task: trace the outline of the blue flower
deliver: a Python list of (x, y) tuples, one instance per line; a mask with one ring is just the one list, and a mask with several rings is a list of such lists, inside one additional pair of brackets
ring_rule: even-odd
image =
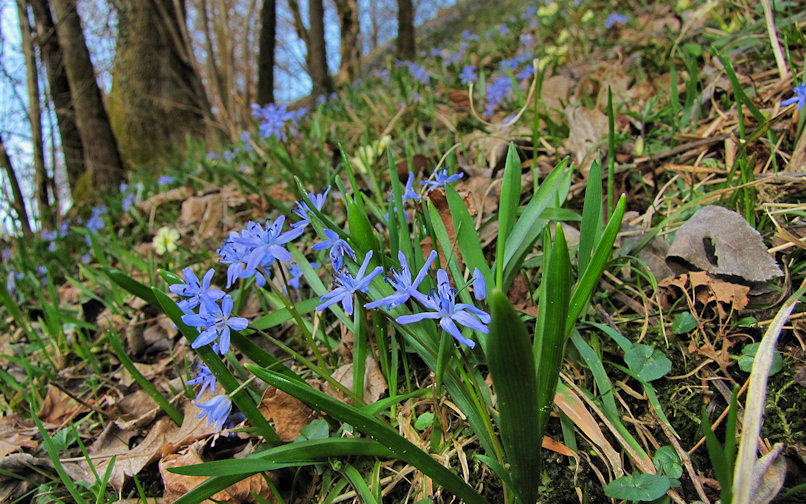
[(259, 272), (253, 272), (251, 275), (246, 273), (247, 258), (250, 251), (245, 245), (233, 241), (241, 235), (236, 232), (231, 232), (230, 236), (217, 251), (221, 259), (221, 264), (228, 264), (227, 273), (227, 289), (239, 278), (248, 278), (255, 274), (257, 284), (262, 288), (265, 284), (266, 278)]
[(163, 175), (158, 178), (157, 183), (160, 186), (172, 183), (174, 181), (174, 177), (166, 175)]
[[(296, 290), (300, 289), (300, 280), (302, 277), (302, 272), (296, 263), (292, 263), (289, 268), (289, 273), (290, 277), (287, 284)], [(311, 268), (315, 270), (320, 266), (315, 262), (310, 264)]]
[(475, 34), (472, 34), (469, 30), (465, 29), (462, 34), (463, 39), (469, 41), (477, 41), (479, 40), (479, 36)]
[(345, 312), (349, 315), (353, 313), (353, 303), (352, 299), (353, 295), (356, 291), (366, 292), (371, 281), (378, 275), (382, 273), (382, 268), (378, 265), (371, 273), (364, 275), (374, 251), (370, 250), (366, 255), (355, 277), (352, 277), (349, 272), (336, 273), (335, 280), (336, 287), (331, 291), (323, 295), (320, 300), (322, 303), (316, 307), (316, 311), (321, 311), (330, 306), (336, 303), (341, 302)]
[(211, 395), (213, 394), (216, 382), (216, 378), (205, 364), (200, 364), (195, 377), (187, 382), (188, 385), (195, 385), (200, 384), (202, 385), (197, 394), (195, 400), (198, 401), (201, 397), (206, 387), (208, 388)]
[(488, 330), (486, 324), (490, 323), (491, 318), (487, 313), (471, 305), (462, 303), (455, 303), (456, 290), (450, 287), (448, 276), (444, 269), (440, 269), (437, 273), (438, 286), (437, 290), (432, 290), (424, 304), (425, 307), (433, 311), (401, 316), (395, 320), (400, 324), (406, 324), (420, 321), (424, 319), (439, 319), (440, 326), (458, 341), (472, 348), (475, 346), (475, 342), (463, 337), (456, 323), (487, 334)]
[(475, 67), (472, 65), (466, 65), (460, 74), (460, 78), (463, 85), (467, 85), (476, 80), (477, 76), (475, 72)]
[(403, 62), (399, 62), (400, 66), (407, 66), (410, 74), (414, 80), (424, 85), (428, 85), (430, 81), (430, 75), (428, 71), (424, 68), (416, 63), (407, 61)]
[(303, 233), (304, 229), (298, 228), (281, 233), (285, 218), (281, 215), (275, 219), (273, 223), (267, 219), (265, 225), (265, 229), (257, 223), (249, 222), (246, 229), (239, 235), (233, 236), (234, 241), (247, 247), (248, 252), (244, 274), (249, 276), (254, 275), (258, 267), (268, 268), (275, 260), (284, 261), (291, 261), (291, 254), (282, 245), (297, 238)]
[(208, 424), (214, 425), (217, 429), (221, 429), (228, 417), (232, 409), (232, 405), (231, 401), (227, 395), (218, 395), (207, 401), (200, 403), (192, 401), (193, 404), (201, 408), (202, 412), (196, 418), (202, 418), (206, 416)]
[[(310, 216), (309, 212), (312, 211), (304, 199), (297, 202), (293, 211), (301, 220), (290, 225), (293, 228), (305, 227), (310, 221)], [(332, 186), (328, 186), (324, 193), (318, 194), (308, 193), (308, 196), (317, 211), (321, 211), (325, 202), (327, 196)]]
[(622, 14), (618, 13), (610, 13), (606, 19), (604, 24), (605, 28), (609, 29), (618, 24), (626, 24), (628, 21), (628, 17)]
[(169, 286), (170, 292), (188, 298), (179, 302), (178, 305), (185, 313), (190, 313), (192, 309), (199, 305), (205, 297), (215, 302), (224, 296), (224, 292), (220, 290), (211, 288), (210, 283), (214, 273), (214, 269), (210, 268), (205, 274), (201, 282), (189, 267), (185, 267), (183, 273), (185, 284), (174, 284)]
[(392, 279), (385, 279), (396, 289), (395, 293), (365, 305), (366, 308), (373, 309), (385, 305), (387, 310), (400, 306), (408, 301), (410, 297), (414, 297), (424, 303), (428, 298), (417, 290), (419, 285), (426, 276), (431, 265), (437, 256), (437, 252), (432, 250), (416, 277), (412, 281), (412, 275), (403, 252), (399, 251), (398, 256), (401, 266), (399, 271), (392, 271)]
[(284, 128), (287, 121), (294, 119), (294, 113), (286, 111), (285, 105), (278, 106), (270, 103), (266, 105), (262, 108), (256, 104), (252, 104), (251, 109), (251, 114), (259, 123), (259, 133), (261, 137), (266, 138), (273, 136), (282, 140), (284, 137)]
[(329, 229), (325, 228), (324, 233), (327, 239), (317, 243), (312, 246), (312, 250), (320, 250), (329, 249), (329, 256), (334, 269), (339, 272), (343, 265), (343, 259), (345, 254), (355, 260), (355, 253), (348, 243), (344, 240), (338, 237), (338, 234)]
[(507, 76), (502, 76), (493, 81), (488, 87), (486, 97), (487, 103), (484, 114), (487, 116), (491, 116), (499, 102), (505, 98), (509, 93), (512, 87), (512, 80)]
[(249, 325), (247, 319), (240, 317), (232, 317), (233, 300), (228, 294), (221, 299), (221, 305), (204, 297), (200, 306), (199, 314), (188, 314), (182, 316), (182, 321), (186, 324), (199, 329), (200, 333), (190, 347), (195, 349), (218, 340), (218, 350), (221, 355), (226, 354), (229, 348), (231, 330), (241, 331)]
[(794, 90), (795, 96), (781, 102), (781, 107), (785, 107), (795, 103), (797, 103), (797, 110), (801, 110), (806, 102), (806, 83), (796, 86)]
[(486, 298), (487, 291), (486, 282), (484, 278), (480, 269), (476, 267), (473, 273), (473, 284), (474, 294), (477, 300), (482, 300)]
[(429, 188), (429, 190), (434, 189), (438, 187), (445, 187), (447, 183), (451, 183), (463, 177), (463, 173), (459, 173), (455, 174), (449, 176), (447, 168), (443, 168), (435, 170), (435, 180), (428, 180), (419, 182), (422, 185), (427, 185)]

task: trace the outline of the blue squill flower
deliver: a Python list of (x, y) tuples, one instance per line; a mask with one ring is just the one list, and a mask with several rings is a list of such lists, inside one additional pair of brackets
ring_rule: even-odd
[(231, 401), (227, 395), (218, 395), (209, 400), (201, 403), (192, 400), (193, 404), (201, 408), (202, 412), (196, 418), (202, 418), (206, 416), (208, 424), (214, 425), (217, 429), (221, 429), (228, 417), (232, 409), (232, 405)]
[(259, 123), (259, 133), (261, 137), (266, 138), (273, 136), (282, 140), (284, 137), (284, 129), (287, 121), (294, 119), (294, 113), (286, 111), (285, 105), (278, 106), (270, 103), (266, 105), (262, 108), (256, 104), (252, 104), (251, 109), (251, 114)]
[(472, 65), (466, 65), (463, 69), (459, 76), (463, 85), (467, 85), (476, 80), (477, 76), (475, 72), (475, 67)]
[(796, 86), (794, 90), (795, 96), (791, 98), (785, 100), (780, 103), (781, 107), (785, 107), (797, 103), (797, 110), (801, 110), (806, 102), (806, 83)]
[(456, 289), (451, 288), (447, 273), (441, 268), (437, 273), (438, 286), (436, 290), (432, 290), (423, 306), (433, 311), (424, 312), (397, 317), (396, 321), (400, 324), (414, 323), (426, 319), (439, 319), (440, 326), (458, 341), (472, 348), (475, 346), (475, 342), (464, 337), (456, 324), (460, 324), (485, 334), (489, 333), (487, 326), (491, 320), (489, 314), (469, 304), (455, 302)]
[(385, 305), (387, 310), (400, 306), (408, 301), (411, 296), (423, 303), (427, 303), (427, 297), (418, 291), (418, 287), (427, 274), (430, 267), (437, 256), (437, 252), (432, 250), (416, 277), (412, 281), (412, 274), (410, 270), (405, 256), (403, 252), (399, 250), (398, 257), (401, 265), (401, 269), (397, 271), (392, 270), (392, 279), (386, 280), (395, 288), (396, 292), (390, 295), (375, 301), (365, 304), (365, 308), (372, 309)]
[(170, 292), (188, 298), (179, 302), (178, 305), (185, 313), (188, 313), (202, 302), (203, 298), (207, 298), (213, 301), (220, 299), (224, 296), (224, 292), (220, 290), (211, 288), (210, 283), (214, 274), (214, 269), (210, 268), (205, 274), (201, 282), (189, 267), (185, 267), (183, 273), (185, 284), (174, 284), (169, 286)]
[(265, 228), (254, 222), (249, 222), (246, 229), (238, 236), (234, 237), (235, 242), (246, 246), (248, 250), (245, 273), (250, 276), (255, 273), (258, 267), (268, 268), (275, 260), (284, 261), (291, 261), (291, 255), (283, 245), (299, 237), (305, 231), (300, 228), (282, 232), (285, 216), (281, 215), (273, 221), (266, 219)]
[(616, 24), (620, 24), (624, 25), (629, 21), (628, 17), (622, 14), (618, 13), (610, 13), (606, 19), (604, 24), (605, 28), (609, 29), (616, 25)]
[(192, 386), (198, 384), (202, 385), (197, 394), (195, 400), (198, 401), (204, 393), (205, 388), (209, 389), (211, 396), (214, 392), (216, 378), (205, 364), (200, 364), (197, 371), (195, 378), (187, 381), (187, 384)]
[(447, 183), (451, 183), (463, 177), (463, 173), (459, 173), (455, 174), (449, 176), (447, 168), (443, 168), (441, 169), (437, 169), (435, 173), (435, 180), (431, 180), (421, 181), (420, 184), (428, 186), (429, 190), (434, 189), (440, 187), (445, 187)]
[(350, 316), (353, 312), (353, 294), (357, 291), (366, 292), (371, 281), (378, 275), (382, 273), (382, 268), (378, 266), (365, 276), (366, 271), (373, 253), (371, 249), (366, 255), (359, 270), (354, 278), (347, 272), (336, 273), (334, 282), (336, 286), (333, 290), (323, 295), (320, 300), (322, 303), (316, 307), (316, 311), (321, 311), (330, 306), (340, 302), (345, 312)]
[[(301, 220), (295, 223), (291, 224), (291, 228), (295, 228), (305, 227), (310, 221), (310, 212), (311, 210), (306, 201), (303, 199), (298, 201), (293, 211)], [(318, 194), (308, 193), (308, 196), (317, 211), (321, 211), (326, 200), (327, 196), (332, 186), (328, 186), (324, 193)]]
[(320, 250), (329, 249), (329, 256), (334, 269), (339, 272), (343, 265), (343, 259), (345, 254), (355, 260), (355, 254), (353, 250), (347, 242), (339, 237), (337, 233), (329, 229), (325, 228), (323, 231), (327, 239), (317, 243), (312, 246), (312, 250)]
[(160, 186), (169, 184), (173, 182), (174, 181), (174, 177), (166, 175), (163, 175), (158, 178), (157, 183)]
[(476, 267), (473, 273), (473, 284), (474, 294), (477, 300), (482, 300), (486, 298), (487, 293), (487, 289), (486, 282), (482, 273), (480, 269)]
[(228, 294), (222, 298), (220, 307), (216, 302), (203, 298), (199, 313), (183, 315), (181, 320), (186, 324), (199, 329), (200, 333), (191, 345), (191, 348), (195, 349), (218, 340), (218, 350), (221, 355), (226, 354), (229, 348), (231, 330), (239, 331), (245, 329), (248, 325), (248, 320), (241, 317), (232, 317), (233, 300)]

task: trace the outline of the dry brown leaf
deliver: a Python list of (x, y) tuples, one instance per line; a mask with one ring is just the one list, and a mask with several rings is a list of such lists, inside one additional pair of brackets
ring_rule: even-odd
[(667, 259), (681, 259), (705, 271), (716, 274), (738, 276), (750, 282), (767, 281), (774, 277), (782, 275), (782, 271), (768, 252), (759, 233), (739, 214), (721, 207), (710, 205), (700, 209), (678, 230), (674, 241), (667, 255)]
[(24, 448), (29, 449), (33, 449), (38, 446), (38, 442), (34, 440), (37, 430), (31, 422), (30, 418), (24, 418), (20, 415), (11, 415), (0, 417), (0, 458), (4, 457), (9, 454)]
[(591, 154), (596, 145), (607, 137), (608, 125), (607, 115), (598, 110), (593, 110), (582, 107), (566, 108), (566, 118), (569, 125), (569, 137), (565, 142), (565, 147), (575, 155), (577, 164), (582, 173), (587, 173), (595, 156)]
[[(365, 361), (365, 375), (363, 395), (363, 399), (365, 403), (370, 404), (376, 402), (387, 389), (388, 386), (376, 360), (372, 356), (368, 354)], [(338, 368), (333, 372), (332, 377), (342, 385), (351, 390), (353, 386), (353, 363), (348, 363)], [(334, 391), (326, 384), (326, 392), (332, 396), (343, 399), (338, 391)]]
[[(165, 490), (163, 497), (166, 503), (172, 503), (209, 478), (201, 476), (188, 476), (171, 473), (168, 469), (176, 467), (181, 467), (205, 462), (198, 454), (199, 445), (193, 445), (183, 454), (170, 454), (159, 461), (159, 470), (162, 477)], [(278, 502), (261, 474), (255, 474), (211, 496), (216, 502), (237, 503), (254, 501), (253, 493), (264, 499), (274, 503)], [(213, 500), (204, 500), (204, 504), (212, 504)]]
[(167, 202), (183, 200), (193, 195), (193, 191), (190, 187), (184, 186), (161, 193), (155, 195), (139, 204), (138, 206), (143, 212), (148, 213)]
[[(23, 453), (19, 454), (13, 454), (0, 458), (0, 502), (14, 502), (28, 493), (35, 490), (41, 485), (50, 481), (59, 481), (59, 476), (50, 459), (35, 457), (29, 454)], [(75, 480), (86, 480), (90, 476), (73, 463), (61, 462), (62, 467), (69, 477)]]
[(37, 416), (46, 426), (52, 426), (59, 427), (63, 425), (82, 411), (87, 411), (87, 408), (53, 385), (48, 385), (47, 393)]
[(547, 113), (550, 119), (556, 123), (560, 123), (564, 118), (562, 112), (567, 104), (570, 96), (570, 89), (575, 83), (572, 79), (564, 75), (555, 75), (545, 79), (541, 89), (539, 106), (543, 112)]
[(146, 466), (157, 459), (165, 453), (170, 453), (196, 440), (216, 432), (215, 428), (207, 423), (205, 419), (198, 419), (198, 408), (187, 400), (184, 409), (184, 421), (181, 428), (176, 426), (171, 419), (163, 417), (153, 424), (144, 440), (130, 450), (129, 441), (139, 432), (134, 429), (123, 429), (116, 422), (109, 425), (88, 451), (98, 472), (104, 473), (113, 455), (117, 457), (109, 481), (117, 491), (121, 489), (127, 475), (136, 475)]
[(273, 420), (275, 430), (282, 441), (290, 442), (297, 438), (302, 428), (311, 423), (317, 416), (316, 412), (299, 400), (275, 387), (269, 386), (264, 393), (259, 408), (264, 417)]

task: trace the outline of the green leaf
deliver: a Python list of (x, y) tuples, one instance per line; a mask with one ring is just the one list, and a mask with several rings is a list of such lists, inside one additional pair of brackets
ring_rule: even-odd
[(611, 482), (604, 488), (604, 492), (607, 497), (632, 501), (652, 501), (661, 498), (671, 488), (671, 483), (669, 477), (656, 475), (639, 473), (631, 475), (626, 475)]
[(316, 440), (327, 439), (329, 436), (329, 426), (326, 420), (322, 419), (317, 419), (305, 426), (300, 430), (300, 434), (297, 438), (298, 441), (307, 440)]
[(434, 415), (432, 412), (427, 412), (418, 416), (414, 424), (415, 429), (422, 431), (429, 427), (433, 423)]
[(595, 288), (611, 254), (615, 240), (622, 222), (626, 204), (626, 198), (622, 194), (614, 210), (592, 255), (591, 262), (582, 275), (571, 297), (566, 328), (566, 337), (569, 337), (575, 325), (577, 319), (582, 312)]
[(583, 207), (578, 250), (578, 269), (581, 275), (587, 269), (593, 249), (601, 234), (603, 226), (602, 221), (602, 185), (600, 160), (596, 159), (592, 164), (588, 176)]
[(498, 239), (496, 251), (496, 285), (503, 290), (503, 271), (506, 243), (514, 224), (520, 199), (522, 171), (521, 164), (514, 143), (510, 142), (506, 159), (499, 208), (498, 220), (499, 224)]
[(671, 478), (680, 478), (682, 474), (683, 470), (679, 457), (672, 446), (667, 445), (658, 449), (653, 456), (653, 464), (658, 471)]
[(543, 182), (534, 195), (515, 224), (506, 240), (503, 263), (504, 275), (502, 290), (506, 290), (519, 272), (525, 256), (529, 253), (548, 221), (542, 217), (544, 210), (551, 206), (559, 206), (565, 200), (572, 171), (569, 167), (568, 158), (565, 158)]
[(262, 380), (271, 385), (340, 421), (348, 423), (360, 431), (371, 436), (388, 448), (402, 460), (412, 465), (464, 501), (473, 504), (487, 501), (456, 474), (436, 461), (428, 454), (400, 435), (390, 426), (373, 417), (368, 417), (359, 409), (341, 402), (303, 383), (247, 363), (246, 368)]
[(293, 465), (311, 465), (325, 460), (331, 457), (364, 456), (391, 457), (395, 456), (389, 450), (376, 441), (370, 439), (348, 438), (329, 438), (325, 439), (301, 441), (279, 446), (253, 455), (243, 459), (221, 460), (167, 469), (172, 473), (190, 476), (212, 476), (216, 477), (233, 476), (245, 477), (254, 473), (272, 470)]
[(155, 307), (160, 308), (160, 305), (150, 288), (147, 286), (114, 268), (108, 267), (104, 267), (103, 270), (112, 281), (132, 294)]
[[(760, 344), (761, 343), (757, 342), (743, 346), (738, 362), (740, 369), (745, 372), (751, 372), (753, 363)], [(773, 360), (770, 369), (769, 376), (772, 376), (782, 370), (783, 366), (783, 359), (779, 351), (774, 350), (773, 355)]]
[(625, 354), (624, 359), (630, 369), (641, 379), (648, 382), (658, 379), (666, 375), (671, 369), (672, 364), (662, 351), (652, 346), (635, 343)]
[(540, 474), (542, 434), (539, 416), (535, 414), (539, 409), (538, 385), (534, 357), (529, 336), (519, 314), (513, 308), (505, 295), (496, 287), (489, 296), (491, 320), (485, 351), (488, 366), (497, 397), (498, 417), (497, 421), (513, 484), (512, 489), (523, 503), (535, 503), (538, 492), (538, 485), (534, 475)]
[(697, 319), (690, 312), (686, 311), (687, 312), (682, 312), (676, 315), (672, 321), (671, 330), (674, 335), (678, 335), (687, 333), (697, 328), (698, 324)]

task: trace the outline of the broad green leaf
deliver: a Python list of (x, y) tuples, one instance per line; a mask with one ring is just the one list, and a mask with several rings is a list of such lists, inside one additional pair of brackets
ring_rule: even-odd
[[(756, 353), (761, 343), (755, 342), (744, 346), (738, 361), (740, 369), (745, 372), (751, 372)], [(771, 376), (779, 372), (783, 367), (783, 359), (779, 351), (775, 350), (773, 353), (773, 358), (769, 374)]]
[(674, 335), (678, 335), (687, 333), (697, 328), (698, 324), (697, 319), (690, 312), (686, 311), (677, 314), (674, 318), (671, 325), (671, 330)]
[(641, 379), (648, 382), (658, 379), (664, 376), (671, 370), (672, 364), (663, 352), (653, 346), (641, 344), (634, 344), (625, 354), (624, 359), (630, 369)]
[(602, 232), (602, 185), (600, 160), (596, 159), (592, 164), (588, 176), (583, 207), (578, 250), (578, 269), (581, 275), (587, 269), (594, 246), (597, 242)]
[(653, 456), (653, 464), (658, 471), (671, 478), (681, 478), (683, 470), (680, 459), (673, 447), (669, 445), (667, 445), (658, 449)]
[(661, 498), (671, 487), (669, 477), (650, 474), (636, 473), (632, 475), (627, 475), (612, 481), (604, 488), (604, 492), (607, 497), (632, 501), (652, 501)]

